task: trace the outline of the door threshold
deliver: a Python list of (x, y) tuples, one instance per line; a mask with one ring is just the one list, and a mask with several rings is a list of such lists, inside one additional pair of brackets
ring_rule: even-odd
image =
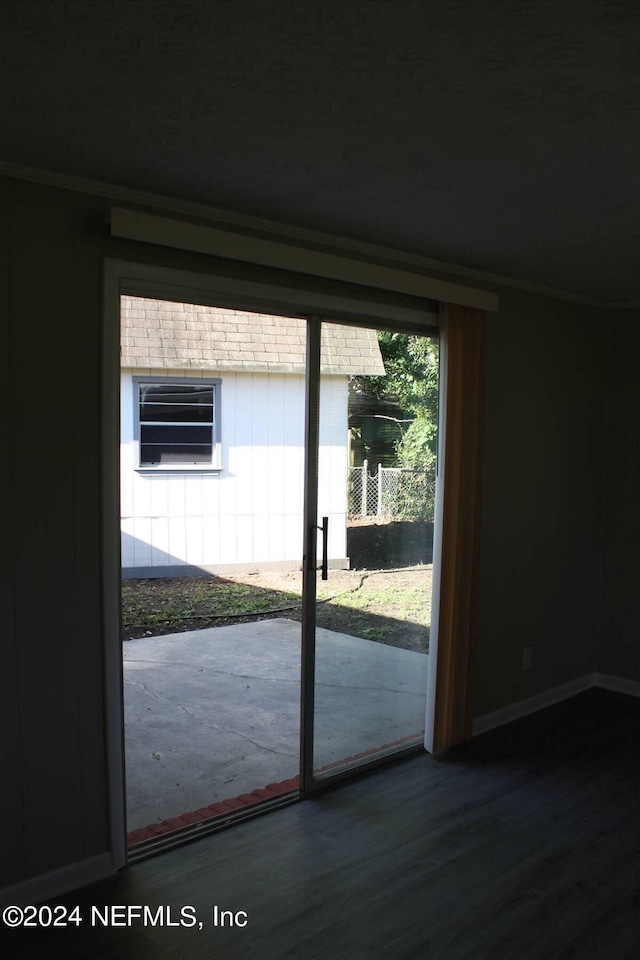
[(314, 772), (312, 784), (306, 796), (312, 796), (384, 766), (389, 766), (394, 763), (425, 752), (423, 735), (419, 738), (409, 739), (404, 747), (391, 746), (385, 750), (376, 752), (375, 756), (371, 756), (370, 752), (353, 758), (350, 762), (342, 764), (339, 770), (335, 770), (335, 765), (331, 765)]
[(297, 802), (301, 799), (301, 792), (298, 788), (250, 803), (246, 803), (236, 809), (223, 813), (212, 814), (207, 818), (191, 824), (167, 830), (154, 836), (138, 841), (128, 847), (126, 859), (127, 864), (136, 863), (179, 846), (186, 844), (236, 825)]

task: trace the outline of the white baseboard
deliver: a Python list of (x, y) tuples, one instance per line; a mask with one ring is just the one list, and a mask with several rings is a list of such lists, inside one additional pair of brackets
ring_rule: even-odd
[(0, 908), (12, 905), (23, 907), (29, 905), (36, 905), (81, 888), (105, 878), (115, 872), (111, 855), (105, 853), (35, 877), (0, 890)]
[(604, 689), (636, 697), (640, 697), (640, 681), (634, 681), (605, 674), (595, 673), (595, 685)]
[(533, 696), (509, 705), (499, 710), (480, 716), (473, 721), (472, 736), (476, 736), (564, 700), (588, 689), (594, 685), (594, 674), (589, 674), (569, 682), (542, 692)]
[(474, 737), (555, 704), (595, 686), (609, 690), (634, 696), (640, 696), (640, 682), (625, 679), (598, 673), (584, 675), (584, 676), (531, 697), (509, 705), (499, 710), (480, 716), (473, 721), (472, 736)]

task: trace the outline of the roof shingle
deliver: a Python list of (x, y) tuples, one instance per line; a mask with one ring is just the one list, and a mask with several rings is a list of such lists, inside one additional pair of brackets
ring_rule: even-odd
[[(274, 316), (192, 304), (127, 296), (121, 299), (121, 365), (128, 368), (147, 367), (187, 370), (192, 369), (300, 373), (305, 371), (305, 319)], [(375, 330), (326, 322), (322, 328), (322, 356), (321, 371), (326, 374), (359, 375), (384, 375), (384, 367)]]

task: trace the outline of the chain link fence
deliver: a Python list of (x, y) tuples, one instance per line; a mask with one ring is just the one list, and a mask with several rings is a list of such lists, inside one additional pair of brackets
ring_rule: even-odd
[(376, 473), (370, 474), (368, 461), (364, 460), (363, 466), (348, 468), (348, 520), (353, 520), (376, 517), (382, 520), (432, 520), (434, 515), (435, 499), (435, 469), (423, 471), (397, 467), (387, 468), (378, 463)]

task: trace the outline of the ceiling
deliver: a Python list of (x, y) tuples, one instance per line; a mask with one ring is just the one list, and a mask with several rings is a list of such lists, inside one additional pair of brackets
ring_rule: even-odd
[(140, 189), (379, 244), (453, 264), (600, 301), (632, 302), (638, 300), (638, 3), (624, 0), (103, 0), (4, 0), (0, 5), (0, 160)]

